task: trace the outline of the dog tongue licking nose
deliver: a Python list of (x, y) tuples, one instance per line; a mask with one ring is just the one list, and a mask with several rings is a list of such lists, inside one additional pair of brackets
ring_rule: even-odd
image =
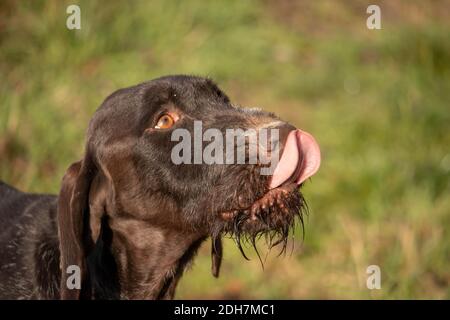
[(274, 171), (269, 187), (272, 189), (277, 187), (289, 180), (291, 182), (301, 183), (316, 173), (319, 168), (321, 160), (320, 150), (318, 145), (314, 138), (308, 133), (298, 129), (290, 132), (286, 141), (282, 155)]

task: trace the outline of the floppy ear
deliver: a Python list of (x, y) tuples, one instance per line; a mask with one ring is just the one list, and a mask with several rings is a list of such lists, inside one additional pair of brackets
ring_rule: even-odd
[(222, 241), (220, 235), (217, 236), (212, 238), (211, 253), (212, 265), (211, 267), (212, 275), (217, 278), (219, 276), (222, 259), (222, 250), (223, 252), (222, 245)]
[[(60, 262), (61, 272), (60, 295), (61, 299), (70, 299), (89, 298), (91, 294), (89, 279), (87, 272), (86, 257), (94, 244), (90, 235), (89, 222), (89, 192), (91, 183), (95, 175), (97, 170), (87, 151), (85, 158), (81, 161), (73, 163), (68, 169), (63, 179), (58, 201), (58, 208), (57, 212), (58, 220), (58, 228), (60, 244)], [(68, 274), (68, 266), (78, 266), (81, 273), (80, 278), (81, 287), (77, 288), (69, 288), (67, 281), (71, 274)]]

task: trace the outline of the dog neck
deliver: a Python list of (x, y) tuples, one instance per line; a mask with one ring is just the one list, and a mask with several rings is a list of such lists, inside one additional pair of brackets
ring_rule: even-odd
[(186, 267), (193, 258), (197, 250), (205, 238), (193, 233), (176, 231), (149, 224), (144, 229), (141, 221), (129, 220), (125, 218), (117, 218), (102, 222), (102, 230), (93, 253), (88, 258), (89, 273), (94, 298), (105, 299), (172, 299), (179, 279)]
[(106, 299), (172, 299), (177, 283), (187, 264), (191, 261), (200, 245), (206, 237), (203, 232), (186, 229), (185, 224), (180, 220), (183, 216), (174, 200), (159, 192), (153, 192), (140, 197), (140, 201), (135, 201), (136, 196), (144, 193), (136, 183), (126, 188), (117, 187), (104, 175), (98, 175), (92, 184), (90, 192), (90, 237), (95, 245), (87, 259), (87, 263), (89, 270), (89, 280), (91, 285), (93, 298)]

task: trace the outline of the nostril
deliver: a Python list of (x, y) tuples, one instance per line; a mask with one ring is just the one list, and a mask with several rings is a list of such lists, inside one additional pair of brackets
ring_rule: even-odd
[(296, 130), (295, 127), (287, 123), (282, 123), (282, 124), (269, 130), (268, 135), (267, 141), (270, 141), (267, 145), (267, 155), (271, 160), (274, 149), (275, 148), (279, 149), (274, 151), (278, 153), (278, 157), (281, 155), (285, 147), (288, 137), (291, 132)]
[(289, 135), (292, 131), (296, 130), (297, 128), (287, 123), (285, 123), (277, 128), (279, 131), (280, 151), (281, 152), (283, 151), (285, 144), (286, 146), (287, 139)]

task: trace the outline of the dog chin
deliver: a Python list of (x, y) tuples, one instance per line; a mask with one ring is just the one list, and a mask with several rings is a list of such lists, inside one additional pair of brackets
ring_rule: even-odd
[(294, 231), (297, 219), (300, 223), (303, 230), (303, 216), (307, 211), (307, 207), (298, 185), (294, 183), (290, 183), (270, 190), (248, 207), (228, 210), (220, 213), (219, 218), (222, 226), (221, 233), (230, 235), (236, 242), (245, 258), (245, 254), (242, 249), (241, 242), (250, 242), (255, 248), (255, 241), (259, 238), (264, 235), (267, 243), (271, 248), (279, 244), (283, 245), (283, 252), (286, 247), (289, 234)]

